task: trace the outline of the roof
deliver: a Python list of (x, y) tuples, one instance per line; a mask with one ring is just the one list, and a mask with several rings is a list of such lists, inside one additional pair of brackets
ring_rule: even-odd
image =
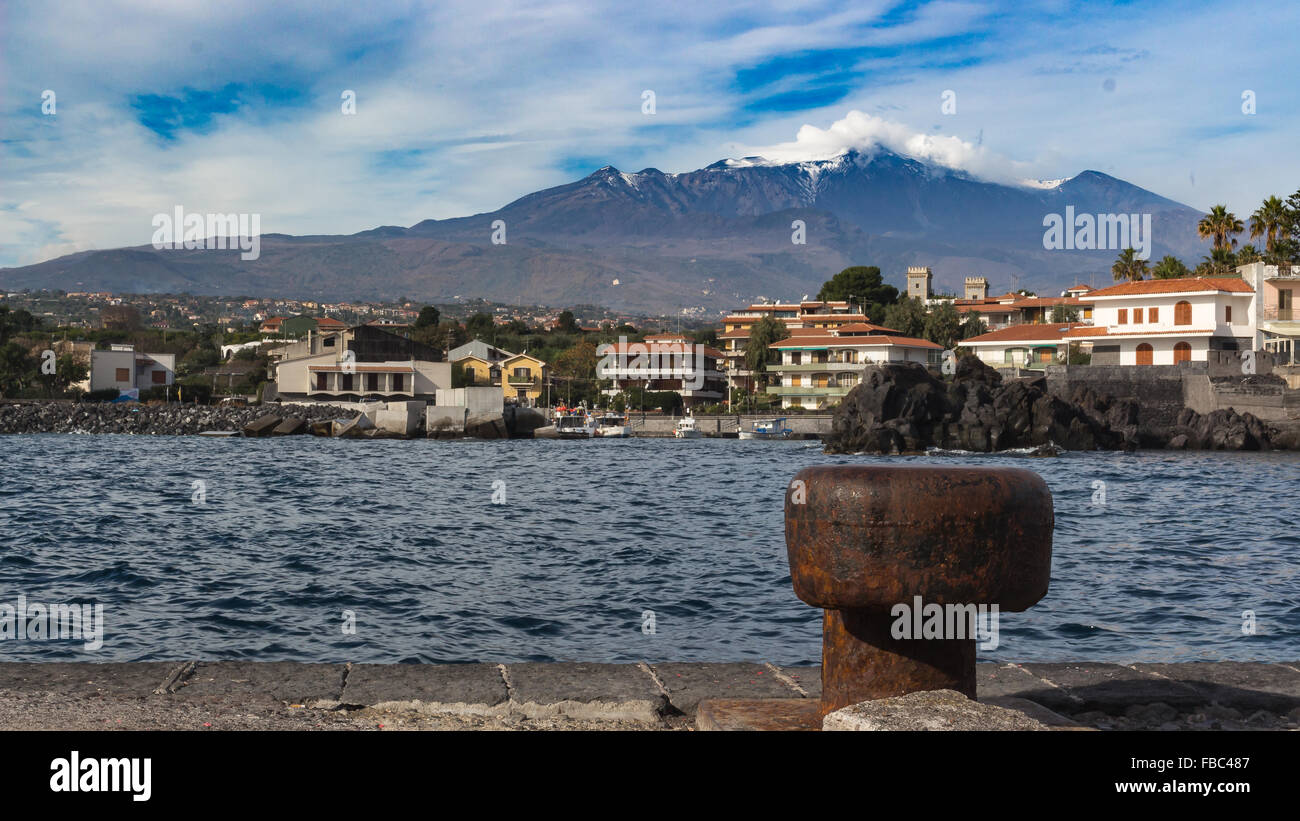
[(547, 363), (537, 357), (523, 352), (525, 353), (514, 354), (500, 360), (498, 364), (504, 364), (518, 359), (525, 358), (537, 363), (546, 368)]
[(725, 354), (717, 349), (704, 345), (697, 345), (693, 343), (661, 343), (660, 342), (634, 342), (606, 343), (598, 347), (598, 353), (602, 355), (611, 353), (636, 355), (645, 354), (674, 353), (693, 353), (697, 350), (702, 350), (705, 356), (717, 358), (724, 358)]
[(875, 335), (871, 336), (855, 336), (812, 335), (808, 336), (791, 337), (772, 344), (771, 348), (839, 347), (872, 346), (894, 346), (942, 350), (942, 346), (926, 340), (900, 336)]
[(329, 317), (317, 317), (316, 321), (318, 328), (343, 329), (348, 327), (347, 324), (339, 320)]
[[(885, 335), (900, 335), (899, 331), (887, 327), (864, 322), (865, 323), (850, 323), (839, 327), (834, 330), (841, 336), (846, 335), (876, 334)], [(799, 330), (822, 330), (820, 329), (796, 329)]]
[(1239, 277), (1185, 277), (1181, 278), (1144, 280), (1124, 283), (1092, 291), (1088, 295), (1089, 299), (1120, 296), (1217, 292), (1254, 293), (1253, 288)]
[(1090, 286), (1082, 284), (1077, 284), (1065, 290), (1068, 292), (1073, 291), (1081, 291), (1088, 292), (1094, 289)]
[(1106, 326), (1084, 326), (1070, 330), (1066, 335), (1071, 338), (1129, 337), (1136, 337), (1166, 335), (1199, 336), (1215, 334), (1215, 329), (1199, 329), (1183, 328), (1172, 330), (1166, 330), (1126, 331), (1118, 332), (1110, 331)]
[(413, 373), (415, 369), (409, 366), (388, 366), (368, 365), (361, 363), (355, 363), (349, 366), (349, 370), (344, 370), (343, 364), (337, 364), (321, 366), (309, 366), (309, 372), (337, 372), (346, 373), (350, 372), (363, 373)]
[(982, 334), (962, 341), (960, 345), (977, 344), (991, 344), (1013, 342), (1048, 341), (1059, 341), (1065, 338), (1072, 329), (1080, 327), (1093, 328), (1082, 323), (1047, 323), (1045, 324), (1020, 324)]

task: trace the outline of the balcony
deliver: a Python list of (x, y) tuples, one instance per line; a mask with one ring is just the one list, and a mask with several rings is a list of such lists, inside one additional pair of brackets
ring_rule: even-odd
[(768, 365), (770, 371), (774, 371), (794, 373), (813, 372), (829, 372), (860, 371), (866, 367), (868, 363), (859, 362), (855, 363), (850, 362), (828, 361), (808, 363)]
[(541, 380), (533, 377), (516, 376), (512, 375), (507, 378), (507, 384), (512, 388), (535, 389), (539, 389)]
[(1292, 307), (1282, 308), (1274, 306), (1270, 306), (1262, 309), (1260, 319), (1267, 321), (1281, 321), (1285, 322), (1300, 321), (1300, 311)]
[(819, 387), (805, 386), (771, 386), (766, 389), (767, 393), (777, 396), (816, 396), (839, 397), (845, 396), (855, 386), (844, 386)]

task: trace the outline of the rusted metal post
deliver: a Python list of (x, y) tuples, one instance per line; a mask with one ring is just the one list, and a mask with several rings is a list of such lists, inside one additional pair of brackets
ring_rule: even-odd
[(924, 605), (997, 605), (999, 611), (1024, 611), (1047, 594), (1054, 518), (1051, 494), (1039, 475), (1023, 469), (901, 466), (847, 465), (807, 468), (797, 473), (787, 490), (785, 509), (787, 547), (794, 592), (804, 602), (824, 609), (821, 716), (852, 703), (924, 690), (953, 689), (975, 698), (976, 638), (968, 633), (962, 638), (894, 638), (892, 610), (899, 604), (913, 609), (919, 596)]

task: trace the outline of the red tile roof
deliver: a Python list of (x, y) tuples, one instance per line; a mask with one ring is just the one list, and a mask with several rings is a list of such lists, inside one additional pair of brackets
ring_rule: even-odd
[(1144, 280), (1124, 283), (1092, 291), (1088, 295), (1089, 300), (1100, 297), (1183, 293), (1218, 292), (1254, 293), (1253, 287), (1238, 277), (1187, 277), (1181, 278)]
[(1174, 330), (1166, 330), (1128, 331), (1114, 332), (1103, 326), (1084, 326), (1070, 330), (1066, 335), (1072, 338), (1079, 337), (1135, 337), (1155, 335), (1176, 335), (1197, 336), (1216, 333), (1214, 329), (1202, 329), (1182, 328)]
[(1093, 328), (1079, 323), (1045, 323), (1043, 324), (1024, 324), (1014, 325), (967, 339), (959, 344), (1059, 340), (1065, 338), (1071, 329), (1082, 327)]

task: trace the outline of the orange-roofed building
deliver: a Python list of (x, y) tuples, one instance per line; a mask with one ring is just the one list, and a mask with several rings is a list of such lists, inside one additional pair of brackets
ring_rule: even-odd
[(997, 369), (1043, 369), (1048, 365), (1066, 362), (1070, 341), (1068, 335), (1072, 329), (1091, 327), (1081, 323), (1043, 323), (1014, 325), (970, 338), (961, 342), (960, 347), (969, 349), (983, 362)]
[(672, 391), (681, 395), (684, 408), (705, 404), (716, 404), (726, 399), (726, 377), (719, 367), (724, 357), (723, 352), (709, 346), (696, 344), (681, 334), (664, 333), (647, 336), (643, 342), (623, 342), (601, 344), (597, 350), (600, 360), (597, 370), (598, 378), (611, 380), (611, 385), (602, 393), (612, 396), (635, 387), (641, 387), (649, 391)]
[(1254, 288), (1240, 277), (1187, 277), (1129, 282), (1090, 291), (1086, 298), (1095, 305), (1093, 325), (1073, 328), (1066, 334), (1069, 340), (1091, 344), (1092, 365), (1164, 365), (1207, 361), (1210, 351), (1237, 351), (1254, 350), (1256, 346), (1256, 296)]
[(723, 332), (717, 336), (724, 353), (723, 364), (727, 374), (727, 382), (730, 387), (751, 390), (753, 386), (753, 375), (745, 366), (745, 352), (753, 325), (766, 315), (782, 322), (790, 332), (809, 330), (824, 332), (847, 324), (868, 322), (869, 318), (845, 301), (828, 301), (804, 300), (797, 303), (755, 303), (735, 312), (723, 318)]

